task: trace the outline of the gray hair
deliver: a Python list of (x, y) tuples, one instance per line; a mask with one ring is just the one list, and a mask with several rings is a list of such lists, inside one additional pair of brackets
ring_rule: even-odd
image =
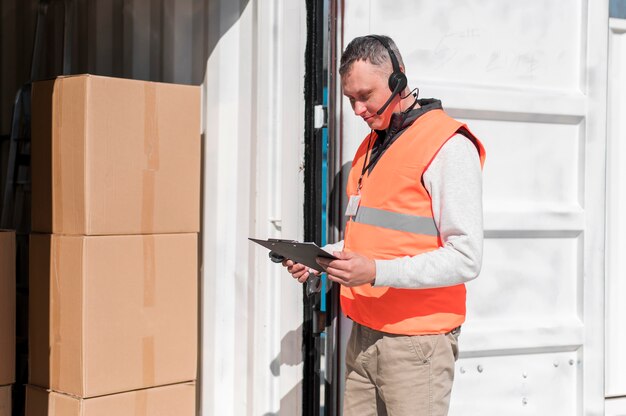
[[(376, 66), (382, 66), (388, 62), (391, 66), (391, 60), (388, 52), (384, 45), (374, 37), (362, 36), (353, 39), (347, 46), (341, 57), (339, 71), (339, 75), (344, 76), (349, 72), (353, 63), (360, 60), (367, 61)], [(390, 37), (382, 35), (377, 35), (385, 39), (396, 57), (400, 66), (404, 67), (403, 59), (395, 43)]]

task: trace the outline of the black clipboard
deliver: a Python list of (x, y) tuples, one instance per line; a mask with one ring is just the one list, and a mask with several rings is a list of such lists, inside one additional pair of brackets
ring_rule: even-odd
[(316, 257), (323, 257), (331, 259), (337, 259), (336, 257), (323, 250), (313, 242), (299, 242), (291, 240), (271, 239), (265, 240), (250, 238), (248, 239), (258, 244), (285, 258), (304, 265), (315, 270), (320, 270), (321, 266), (316, 261)]

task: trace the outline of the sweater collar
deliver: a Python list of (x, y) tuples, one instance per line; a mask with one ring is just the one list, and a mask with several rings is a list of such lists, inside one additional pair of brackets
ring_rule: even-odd
[(400, 131), (404, 130), (415, 122), (419, 117), (428, 112), (437, 109), (442, 109), (442, 104), (440, 100), (432, 98), (418, 100), (419, 107), (411, 110), (408, 112), (397, 112), (392, 114), (389, 126), (384, 130), (375, 130), (378, 137), (389, 138), (395, 136)]

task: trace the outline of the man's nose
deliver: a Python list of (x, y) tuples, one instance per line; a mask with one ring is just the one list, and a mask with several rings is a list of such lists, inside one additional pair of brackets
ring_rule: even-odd
[(360, 116), (366, 111), (366, 106), (361, 102), (355, 102), (354, 107), (354, 109), (355, 115)]

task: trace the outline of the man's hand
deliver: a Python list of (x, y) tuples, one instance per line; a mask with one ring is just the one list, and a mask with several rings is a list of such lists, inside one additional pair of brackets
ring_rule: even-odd
[(357, 253), (341, 251), (343, 252), (334, 252), (333, 255), (339, 259), (335, 260), (319, 257), (318, 256), (317, 261), (327, 274), (329, 279), (348, 287), (357, 286), (374, 282), (376, 275), (376, 268), (375, 261)]
[(318, 275), (321, 273), (316, 270), (307, 268), (304, 264), (296, 263), (289, 259), (282, 260), (282, 265), (287, 268), (287, 271), (292, 274), (293, 278), (299, 280), (297, 281), (301, 283), (305, 283), (309, 277), (311, 273)]

